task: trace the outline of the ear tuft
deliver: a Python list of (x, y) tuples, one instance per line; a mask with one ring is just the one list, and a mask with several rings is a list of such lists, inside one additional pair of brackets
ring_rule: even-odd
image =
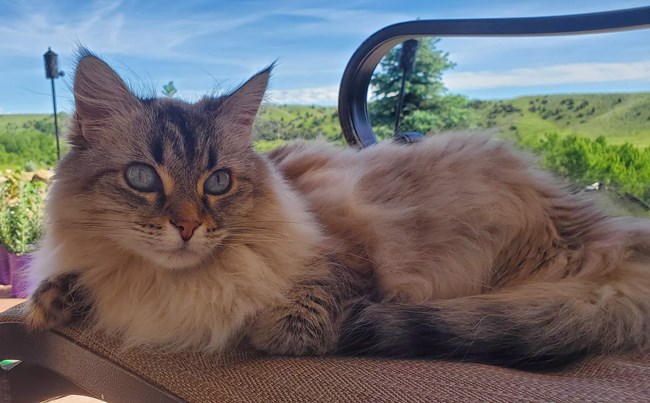
[(95, 122), (104, 121), (115, 113), (138, 104), (138, 100), (131, 92), (125, 83), (110, 66), (87, 49), (82, 47), (77, 50), (78, 60), (74, 80), (73, 89), (75, 101), (76, 116), (81, 126)]

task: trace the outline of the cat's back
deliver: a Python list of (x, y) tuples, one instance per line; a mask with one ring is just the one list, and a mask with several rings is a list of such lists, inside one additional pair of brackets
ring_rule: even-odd
[[(485, 135), (445, 134), (430, 137), (417, 144), (405, 145), (388, 142), (361, 150), (345, 149), (322, 145), (300, 144), (290, 146), (269, 155), (293, 187), (303, 195), (329, 235), (340, 243), (335, 246), (346, 266), (374, 272), (378, 281), (407, 300), (416, 301), (432, 297), (451, 297), (480, 291), (480, 285), (487, 281), (484, 276), (499, 250), (521, 232), (521, 228), (543, 217), (539, 194), (554, 190), (548, 177), (529, 167), (529, 163), (506, 145)], [(467, 283), (450, 283), (436, 274), (439, 259), (454, 257), (455, 261), (445, 266), (459, 268), (459, 273), (450, 275), (471, 278), (472, 290), (467, 289)], [(400, 267), (407, 267), (415, 271), (411, 279)], [(436, 277), (422, 283), (421, 277)]]
[(536, 171), (531, 169), (532, 163), (503, 142), (494, 140), (487, 134), (474, 134), (451, 133), (429, 137), (418, 144), (408, 145), (386, 142), (364, 149), (346, 149), (322, 143), (297, 143), (277, 149), (268, 154), (269, 158), (298, 190), (304, 193), (336, 192), (340, 196), (344, 194), (354, 194), (359, 197), (379, 203), (414, 196), (434, 196), (446, 193), (482, 193), (504, 185), (525, 186), (539, 180)]
[(492, 139), (490, 135), (478, 134), (450, 133), (432, 136), (416, 144), (408, 145), (386, 142), (364, 149), (348, 149), (322, 144), (294, 144), (270, 154), (269, 157), (295, 189), (303, 195), (322, 221), (331, 229), (341, 225), (352, 227), (377, 226), (383, 224), (393, 230), (395, 226), (406, 226), (415, 222), (431, 227), (445, 226), (450, 216), (472, 221), (471, 227), (506, 223), (524, 214), (544, 215), (543, 197), (553, 197), (559, 190), (555, 181), (548, 175), (534, 168), (532, 163), (505, 143)]

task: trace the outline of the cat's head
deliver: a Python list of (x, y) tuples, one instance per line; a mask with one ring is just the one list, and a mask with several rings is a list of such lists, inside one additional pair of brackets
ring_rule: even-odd
[(253, 151), (251, 135), (252, 126), (266, 89), (271, 68), (261, 71), (229, 95), (218, 97), (206, 97), (193, 104), (166, 98), (141, 99), (132, 93), (122, 79), (104, 61), (84, 50), (80, 57), (74, 78), (75, 113), (68, 127), (69, 152), (58, 166), (48, 210), (52, 225), (100, 242), (110, 242), (166, 268), (182, 268), (195, 266), (213, 257), (219, 247), (229, 240), (233, 242), (244, 240), (254, 223), (264, 219), (259, 215), (274, 210), (273, 173), (263, 158)]

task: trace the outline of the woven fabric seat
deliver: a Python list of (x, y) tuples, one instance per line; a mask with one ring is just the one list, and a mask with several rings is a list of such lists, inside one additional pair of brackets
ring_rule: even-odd
[(299, 358), (269, 357), (251, 350), (237, 351), (222, 356), (187, 353), (170, 354), (154, 350), (138, 349), (124, 350), (117, 339), (79, 327), (69, 327), (49, 332), (28, 333), (24, 329), (20, 304), (0, 314), (0, 357), (21, 359), (57, 372), (83, 388), (90, 395), (110, 401), (181, 401), (204, 402), (258, 401), (299, 402), (369, 401), (405, 402), (458, 401), (523, 402), (528, 401), (566, 401), (633, 402), (650, 401), (650, 354), (641, 353), (612, 357), (594, 357), (557, 373), (532, 373), (479, 364), (420, 360), (396, 360), (337, 357)]

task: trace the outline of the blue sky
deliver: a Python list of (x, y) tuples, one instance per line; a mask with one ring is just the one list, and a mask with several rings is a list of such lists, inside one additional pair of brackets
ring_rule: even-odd
[[(60, 55), (60, 65), (67, 75), (56, 82), (59, 110), (70, 111), (73, 105), (70, 89), (75, 43), (81, 42), (106, 60), (137, 89), (160, 91), (162, 85), (173, 79), (181, 97), (189, 100), (231, 88), (274, 60), (278, 60), (269, 96), (273, 102), (335, 105), (341, 74), (352, 53), (365, 38), (386, 25), (414, 19), (508, 17), (534, 16), (591, 12), (648, 5), (647, 1), (626, 0), (532, 1), (521, 0), (389, 1), (174, 1), (0, 1), (0, 113), (51, 113), (50, 86), (44, 75), (42, 54), (50, 47)], [(477, 98), (504, 98), (529, 94), (568, 92), (650, 91), (650, 30), (601, 35), (542, 38), (443, 38), (439, 45), (458, 65), (443, 78), (451, 91)]]

